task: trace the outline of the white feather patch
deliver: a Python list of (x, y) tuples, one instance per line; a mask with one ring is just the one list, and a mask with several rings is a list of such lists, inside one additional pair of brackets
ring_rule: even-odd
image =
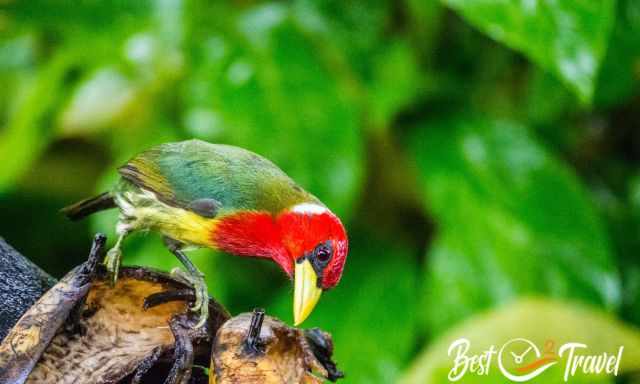
[(313, 203), (302, 203), (294, 206), (290, 211), (303, 214), (321, 214), (329, 211), (327, 208), (321, 205)]

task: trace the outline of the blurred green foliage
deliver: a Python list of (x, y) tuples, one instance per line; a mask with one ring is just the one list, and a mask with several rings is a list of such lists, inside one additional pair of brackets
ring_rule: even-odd
[[(426, 270), (424, 291), (426, 314), (431, 328), (438, 332), (478, 310), (505, 302), (524, 294), (544, 294), (551, 297), (576, 298), (611, 309), (619, 308), (620, 301), (620, 283), (607, 238), (584, 191), (573, 175), (540, 147), (522, 126), (498, 120), (492, 121), (474, 118), (435, 122), (420, 130), (411, 140), (418, 166), (424, 176), (425, 197), (439, 225), (439, 235), (428, 249), (429, 264)], [(448, 309), (445, 315), (427, 310), (434, 307)]]
[[(456, 334), (482, 345), (519, 337), (585, 340), (597, 353), (619, 343), (627, 346), (625, 372), (638, 372), (640, 309), (640, 72), (640, 3), (634, 0), (555, 1), (425, 0), (235, 2), (87, 0), (79, 1), (11, 0), (0, 3), (0, 218), (0, 235), (57, 277), (84, 259), (94, 230), (112, 235), (117, 212), (105, 212), (84, 223), (69, 223), (57, 212), (62, 206), (108, 188), (117, 177), (115, 168), (135, 153), (158, 143), (194, 137), (249, 148), (271, 159), (344, 218), (350, 233), (350, 255), (341, 285), (325, 295), (306, 326), (321, 326), (334, 334), (337, 360), (352, 382), (441, 382), (451, 365), (445, 349)], [(207, 276), (212, 294), (236, 313), (260, 306), (290, 321), (292, 287), (272, 263), (198, 251), (192, 257)], [(169, 269), (178, 265), (154, 234), (137, 234), (125, 243), (125, 262)], [(579, 382), (612, 382), (608, 377), (579, 377)], [(474, 377), (477, 382), (502, 382), (498, 376)], [(551, 370), (540, 377), (546, 383), (559, 378)]]

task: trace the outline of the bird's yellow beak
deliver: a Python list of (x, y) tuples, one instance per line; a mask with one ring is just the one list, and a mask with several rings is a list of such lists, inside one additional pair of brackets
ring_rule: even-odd
[(301, 324), (310, 314), (316, 305), (322, 293), (322, 289), (317, 286), (317, 275), (310, 261), (305, 259), (301, 262), (295, 262), (294, 289), (294, 326)]

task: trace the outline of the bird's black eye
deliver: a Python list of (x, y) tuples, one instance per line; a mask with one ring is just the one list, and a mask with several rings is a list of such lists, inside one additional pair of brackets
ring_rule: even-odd
[(324, 267), (328, 263), (332, 256), (332, 250), (330, 242), (320, 243), (315, 249), (314, 252), (314, 256), (315, 260), (319, 267)]
[(330, 250), (324, 247), (320, 249), (319, 249), (317, 253), (317, 255), (318, 261), (323, 262), (323, 263), (328, 262), (331, 257), (331, 253)]
[(311, 263), (313, 268), (317, 275), (318, 279), (317, 281), (318, 287), (322, 288), (323, 275), (326, 268), (333, 255), (333, 251), (330, 240), (325, 242), (318, 244), (311, 253), (307, 257)]

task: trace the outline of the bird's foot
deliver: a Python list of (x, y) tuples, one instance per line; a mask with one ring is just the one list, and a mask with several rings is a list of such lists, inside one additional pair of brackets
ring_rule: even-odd
[(104, 261), (104, 264), (111, 278), (111, 284), (114, 286), (118, 278), (119, 269), (122, 255), (122, 253), (119, 247), (114, 247), (108, 251)]
[(172, 277), (173, 277), (188, 285), (192, 286), (195, 294), (195, 300), (190, 310), (194, 312), (199, 312), (199, 319), (194, 328), (198, 328), (204, 325), (208, 317), (209, 303), (209, 297), (206, 282), (204, 279), (204, 275), (200, 271), (196, 274), (190, 274), (179, 268), (174, 268), (171, 272)]

